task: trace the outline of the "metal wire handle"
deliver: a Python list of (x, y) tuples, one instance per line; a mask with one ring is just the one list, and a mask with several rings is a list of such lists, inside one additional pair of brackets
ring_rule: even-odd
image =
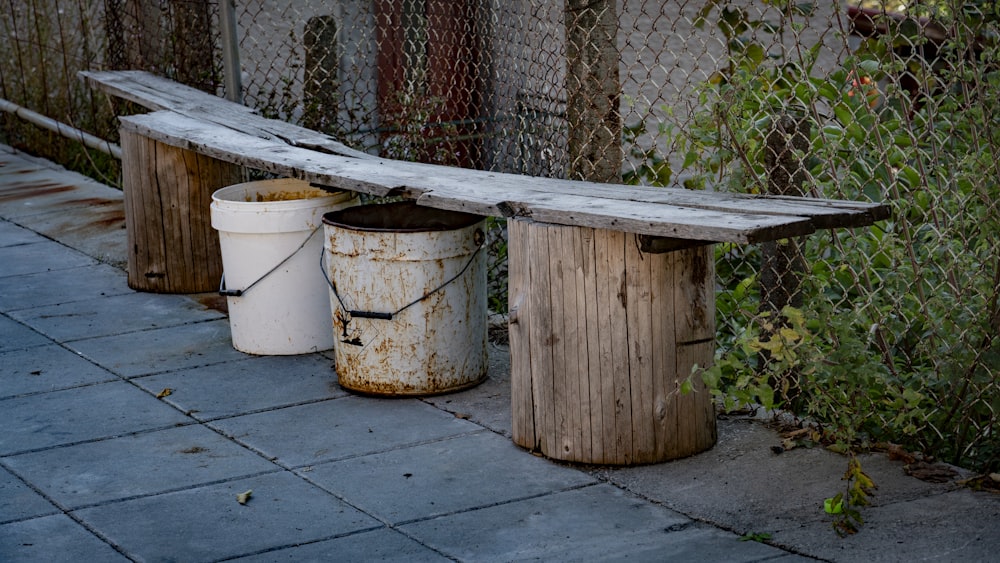
[(225, 273), (223, 272), (220, 282), (219, 295), (230, 297), (240, 297), (244, 295), (257, 284), (264, 279), (280, 268), (305, 247), (307, 243), (311, 240), (320, 229), (320, 227), (316, 227), (304, 241), (288, 256), (256, 280), (243, 289), (227, 289), (225, 283)]
[(427, 299), (461, 277), (466, 272), (485, 245), (486, 237), (482, 230), (476, 229), (474, 236), (478, 246), (462, 269), (455, 275), (437, 287), (393, 312), (380, 312), (351, 310), (346, 307), (335, 285), (328, 275), (325, 262), (326, 248), (324, 247), (320, 256), (320, 267), (324, 277), (342, 309), (352, 318), (361, 318), (385, 320), (391, 320), (397, 315), (411, 307)]

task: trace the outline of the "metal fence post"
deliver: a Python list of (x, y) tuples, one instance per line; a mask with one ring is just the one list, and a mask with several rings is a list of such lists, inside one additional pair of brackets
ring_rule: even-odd
[(243, 103), (241, 69), (239, 53), (239, 45), (237, 29), (237, 21), (235, 7), (235, 0), (220, 0), (220, 29), (223, 57), (225, 93), (227, 99), (237, 103)]

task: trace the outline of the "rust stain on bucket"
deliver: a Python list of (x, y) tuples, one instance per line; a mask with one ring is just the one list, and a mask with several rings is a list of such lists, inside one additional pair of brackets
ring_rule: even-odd
[(409, 201), (393, 204), (362, 206), (325, 214), (327, 274), (336, 292), (331, 291), (337, 372), (340, 385), (350, 391), (379, 396), (419, 396), (456, 391), (479, 384), (486, 376), (486, 274), (485, 253), (480, 252), (483, 217), (420, 207)]

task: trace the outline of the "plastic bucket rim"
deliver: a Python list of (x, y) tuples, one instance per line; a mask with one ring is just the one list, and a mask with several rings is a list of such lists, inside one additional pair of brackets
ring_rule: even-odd
[[(215, 191), (212, 195), (213, 205), (234, 212), (254, 210), (262, 205), (281, 206), (299, 206), (306, 202), (306, 207), (317, 207), (327, 204), (332, 200), (353, 198), (355, 193), (345, 190), (329, 191), (316, 187), (305, 181), (292, 178), (278, 178), (274, 179), (258, 180), (226, 186)], [(300, 191), (311, 190), (318, 195), (310, 197), (286, 199), (260, 202), (256, 201), (246, 201), (246, 194), (253, 193), (255, 187), (272, 188), (260, 190), (255, 193), (273, 193), (281, 190), (280, 185), (288, 185)], [(236, 193), (244, 194), (238, 199), (227, 197)]]

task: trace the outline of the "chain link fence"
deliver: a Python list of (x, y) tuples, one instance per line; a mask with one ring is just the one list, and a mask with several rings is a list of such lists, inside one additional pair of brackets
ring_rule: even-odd
[[(235, 0), (242, 100), (260, 112), (335, 135), (355, 147), (387, 157), (534, 175), (718, 190), (888, 201), (894, 217), (875, 226), (752, 247), (717, 245), (719, 362), (706, 376), (736, 395), (766, 402), (774, 396), (824, 424), (836, 437), (872, 444), (894, 442), (978, 469), (999, 469), (1000, 283), (1000, 106), (997, 3), (984, 0), (900, 0), (862, 3), (743, 0), (510, 0)], [(223, 95), (218, 3), (194, 0), (5, 0), (0, 11), (0, 92), (3, 98), (110, 139), (115, 136), (113, 115), (126, 110), (82, 88), (74, 74), (81, 69), (144, 68)], [(4, 114), (0, 119), (0, 140), (84, 169), (115, 175), (114, 162)], [(492, 305), (504, 308), (504, 225), (495, 223)]]

